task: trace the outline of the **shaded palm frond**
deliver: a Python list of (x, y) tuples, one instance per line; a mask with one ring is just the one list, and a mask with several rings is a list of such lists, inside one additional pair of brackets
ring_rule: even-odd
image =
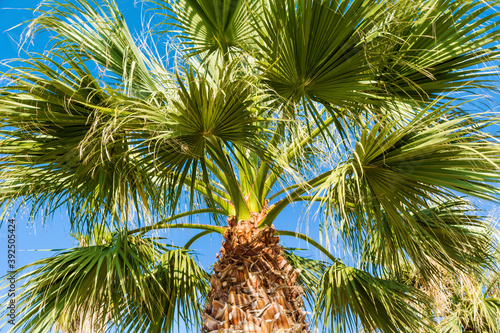
[(356, 329), (358, 321), (362, 324), (364, 331), (380, 330), (384, 332), (418, 332), (426, 327), (422, 319), (425, 315), (421, 307), (428, 302), (424, 294), (411, 286), (375, 277), (365, 272), (349, 267), (344, 266), (341, 262), (337, 262), (326, 270), (322, 278), (320, 286), (320, 293), (315, 304), (315, 316), (324, 323), (324, 331), (339, 332)]
[(312, 308), (319, 294), (320, 282), (321, 278), (327, 267), (325, 262), (304, 257), (295, 254), (296, 251), (301, 249), (283, 248), (285, 258), (293, 268), (301, 270), (297, 279), (297, 283), (303, 287), (307, 301)]
[(200, 322), (201, 308), (209, 290), (209, 274), (199, 267), (189, 251), (181, 249), (167, 251), (161, 255), (160, 264), (146, 274), (144, 278), (151, 287), (155, 298), (155, 306), (151, 311), (149, 301), (141, 298), (133, 298), (130, 303), (123, 307), (121, 314), (115, 318), (116, 323), (114, 323), (120, 332), (148, 332), (155, 333), (176, 331), (175, 326), (184, 324), (194, 329)]

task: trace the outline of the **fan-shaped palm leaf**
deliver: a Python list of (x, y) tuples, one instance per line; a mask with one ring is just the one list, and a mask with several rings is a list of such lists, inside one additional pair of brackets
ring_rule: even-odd
[(105, 327), (110, 324), (124, 330), (131, 324), (130, 318), (140, 319), (132, 324), (143, 331), (151, 328), (170, 330), (174, 322), (174, 313), (179, 314), (193, 320), (199, 312), (199, 307), (194, 306), (201, 295), (206, 295), (207, 275), (185, 250), (168, 250), (160, 243), (152, 239), (124, 235), (119, 233), (115, 235), (110, 243), (80, 247), (64, 251), (52, 257), (35, 262), (18, 270), (16, 275), (35, 265), (34, 270), (23, 275), (19, 279), (28, 279), (19, 293), (19, 311), (24, 313), (23, 320), (19, 320), (13, 328), (22, 332), (50, 332), (56, 324), (64, 328), (75, 326), (74, 316), (68, 314), (77, 314), (83, 318), (92, 318), (94, 327)]
[[(436, 317), (442, 317), (442, 320), (437, 319), (438, 323), (436, 326), (439, 332), (445, 333), (464, 332), (488, 332), (495, 333), (500, 332), (500, 293), (498, 293), (498, 281), (488, 281), (488, 276), (480, 275), (461, 275), (451, 275), (444, 291), (448, 294), (448, 301), (443, 305), (435, 301), (435, 307)], [(490, 276), (494, 276), (499, 273), (495, 271), (490, 271)]]
[[(471, 214), (472, 207), (469, 203), (461, 201), (443, 203), (439, 205), (421, 210), (414, 218), (422, 233), (427, 238), (423, 241), (418, 238), (406, 239), (395, 233), (392, 226), (386, 218), (382, 218), (381, 224), (371, 231), (365, 241), (366, 248), (362, 251), (365, 263), (378, 265), (396, 276), (403, 275), (402, 273), (412, 267), (427, 269), (435, 265), (430, 271), (434, 272), (443, 266), (466, 271), (469, 267), (480, 271), (491, 256), (491, 233), (484, 217)], [(431, 277), (437, 277), (436, 273), (432, 275), (426, 273)], [(463, 262), (469, 263), (464, 267)]]
[[(439, 198), (443, 196), (454, 197), (453, 191), (494, 201), (499, 191), (489, 183), (498, 181), (498, 144), (487, 135), (476, 130), (469, 125), (470, 117), (461, 117), (445, 121), (437, 121), (447, 110), (442, 108), (426, 116), (423, 114), (407, 125), (399, 128), (392, 125), (386, 126), (381, 122), (362, 132), (352, 158), (335, 169), (330, 174), (326, 173), (317, 193), (316, 197), (324, 196), (323, 202), (332, 214), (337, 214), (342, 220), (340, 227), (348, 244), (355, 244), (363, 238), (361, 231), (365, 230), (370, 234), (374, 230), (392, 230), (387, 236), (393, 232), (399, 236), (397, 242), (412, 259), (422, 259), (421, 254), (434, 248), (436, 257), (448, 252), (444, 247), (462, 242), (462, 246), (452, 247), (456, 250), (464, 251), (462, 261), (467, 262), (469, 246), (478, 242), (482, 245), (486, 239), (470, 230), (469, 232), (452, 227), (448, 218), (441, 216), (431, 208), (433, 204), (439, 204)], [(451, 268), (449, 258), (441, 263)], [(428, 246), (427, 251), (414, 246), (418, 244), (423, 247)], [(472, 216), (468, 224), (477, 225)], [(460, 224), (465, 223), (457, 216), (453, 216)], [(442, 232), (447, 233), (453, 240), (443, 236)], [(439, 243), (429, 243), (432, 239), (439, 240)], [(480, 254), (475, 252), (474, 256), (479, 260)], [(459, 253), (447, 253), (455, 257)], [(429, 213), (433, 217), (429, 221)]]
[(202, 269), (198, 265), (189, 252), (183, 249), (167, 251), (161, 255), (160, 262), (152, 271), (146, 274), (144, 278), (150, 287), (155, 296), (154, 307), (150, 310), (149, 301), (141, 298), (133, 298), (130, 303), (123, 309), (121, 314), (114, 319), (120, 332), (172, 332), (176, 323), (181, 326), (181, 320), (187, 325), (192, 325), (193, 328), (200, 324), (201, 307), (209, 289), (209, 275)]
[(259, 28), (261, 56), (261, 67), (268, 86), (280, 96), (293, 101), (298, 102), (304, 97), (338, 106), (351, 105), (357, 102), (366, 102), (370, 95), (366, 92), (370, 86), (369, 65), (364, 54), (365, 32), (372, 23), (373, 18), (380, 14), (380, 6), (371, 2), (362, 0), (350, 1), (324, 1), (302, 0), (297, 2), (289, 0), (285, 1), (270, 1), (269, 6), (264, 7), (261, 30)]
[(415, 1), (390, 1), (385, 4), (387, 13), (376, 28), (377, 37), (373, 39), (367, 49), (372, 67), (376, 72), (380, 86), (389, 93), (415, 101), (427, 100), (439, 96), (442, 92), (464, 91), (468, 89), (484, 87), (494, 84), (490, 77), (497, 71), (493, 64), (485, 65), (497, 57), (500, 51), (494, 43), (499, 38), (498, 19), (499, 13), (494, 8), (498, 5), (497, 1), (484, 2), (466, 1), (434, 0), (425, 2)]
[[(21, 62), (6, 76), (12, 80), (12, 85), (3, 87), (0, 105), (1, 131), (0, 151), (3, 155), (2, 186), (0, 193), (0, 202), (5, 203), (21, 197), (32, 201), (34, 211), (43, 207), (49, 213), (65, 203), (68, 207), (73, 221), (78, 221), (78, 226), (103, 218), (120, 216), (126, 221), (134, 211), (148, 215), (151, 195), (156, 192), (150, 177), (136, 162), (137, 156), (128, 153), (132, 137), (122, 128), (114, 126), (128, 116), (135, 105), (133, 100), (116, 92), (101, 88), (81, 58), (69, 50), (49, 57), (41, 55)], [(151, 106), (141, 102), (143, 109)], [(144, 125), (141, 121), (138, 128)]]
[[(259, 10), (259, 1), (229, 0), (225, 1), (217, 0), (167, 0), (162, 2), (155, 1), (161, 8), (168, 9), (172, 14), (167, 17), (172, 20), (172, 24), (180, 29), (187, 41), (188, 46), (186, 50), (188, 56), (199, 55), (204, 59), (211, 57), (218, 61), (230, 59), (241, 53), (241, 49), (248, 49), (256, 34), (251, 21), (251, 14)], [(168, 20), (163, 23), (168, 24)]]
[[(95, 62), (104, 70), (109, 70), (119, 79), (118, 83), (124, 91), (138, 97), (147, 97), (158, 91), (164, 92), (166, 87), (164, 82), (155, 79), (155, 72), (151, 66), (146, 66), (152, 61), (136, 44), (117, 5), (116, 0), (95, 1), (97, 0), (56, 1), (50, 0), (42, 3), (37, 9), (39, 16), (30, 23), (29, 33), (34, 34), (47, 30), (53, 33), (55, 42), (52, 47), (53, 50), (70, 48), (75, 54)], [(164, 78), (166, 70), (162, 70), (159, 78)]]
[(359, 319), (365, 331), (379, 329), (385, 332), (416, 332), (425, 327), (422, 320), (424, 314), (419, 306), (426, 303), (425, 295), (412, 287), (391, 281), (374, 277), (367, 273), (353, 268), (344, 266), (341, 262), (337, 262), (324, 273), (321, 282), (321, 289), (315, 307), (315, 314), (324, 319), (324, 329), (333, 332), (343, 331), (356, 328)]

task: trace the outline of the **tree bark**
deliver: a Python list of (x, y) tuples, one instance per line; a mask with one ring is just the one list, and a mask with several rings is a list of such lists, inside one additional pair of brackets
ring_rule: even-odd
[(204, 324), (201, 332), (224, 333), (242, 332), (249, 333), (306, 333), (310, 332), (306, 319), (303, 301), (303, 288), (294, 284), (301, 270), (294, 270), (283, 255), (283, 251), (278, 243), (279, 239), (273, 227), (257, 228), (259, 217), (256, 213), (254, 219), (238, 221), (230, 218), (228, 227), (225, 232), (221, 252), (218, 256), (219, 260), (214, 267), (214, 273), (211, 279), (211, 289), (202, 319)]
[[(101, 333), (105, 332), (105, 328), (98, 321), (98, 314), (88, 315), (84, 316), (83, 314), (72, 314), (73, 318), (70, 327), (61, 330), (62, 332), (69, 333)], [(109, 320), (109, 315), (106, 315), (106, 321)]]

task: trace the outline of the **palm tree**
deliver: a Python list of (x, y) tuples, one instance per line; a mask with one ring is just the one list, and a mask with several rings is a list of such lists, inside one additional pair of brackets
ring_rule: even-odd
[[(430, 328), (429, 297), (414, 286), (393, 279), (413, 267), (426, 282), (437, 278), (442, 270), (455, 274), (478, 274), (491, 265), (494, 242), (487, 218), (478, 215), (469, 198), (497, 201), (500, 172), (500, 143), (487, 131), (498, 120), (493, 113), (475, 111), (484, 99), (478, 94), (495, 88), (499, 39), (497, 1), (441, 0), (330, 1), (317, 0), (153, 0), (164, 20), (148, 33), (134, 40), (114, 0), (47, 0), (37, 10), (38, 16), (28, 24), (28, 37), (47, 30), (53, 38), (46, 52), (13, 61), (0, 95), (2, 173), (0, 200), (5, 212), (20, 200), (32, 206), (32, 213), (47, 217), (62, 206), (68, 210), (72, 228), (84, 233), (105, 226), (115, 231), (106, 242), (74, 248), (33, 264), (20, 295), (19, 312), (24, 314), (12, 331), (48, 332), (56, 325), (69, 329), (76, 317), (89, 319), (94, 328), (112, 327), (121, 332), (169, 332), (182, 322), (203, 332), (309, 332), (312, 324), (333, 332), (361, 328), (365, 331), (422, 332)], [(318, 212), (321, 242), (296, 231), (297, 221), (290, 221), (288, 230), (276, 230), (272, 225), (287, 206), (299, 202)], [(197, 239), (217, 232), (224, 237), (220, 254), (210, 273), (201, 268), (190, 248)], [(188, 227), (200, 231), (188, 243), (170, 247), (149, 232)], [(280, 245), (281, 235), (304, 240), (324, 254), (327, 262), (314, 261)], [(157, 41), (162, 37), (177, 35), (181, 42), (160, 53)], [(343, 260), (328, 249), (329, 242), (346, 251), (348, 260)], [(210, 214), (210, 223), (194, 223), (193, 216)], [(304, 306), (304, 295), (314, 311), (311, 324)]]

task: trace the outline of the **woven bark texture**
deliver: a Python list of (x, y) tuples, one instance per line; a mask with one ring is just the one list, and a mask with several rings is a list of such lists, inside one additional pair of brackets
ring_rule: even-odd
[(257, 228), (258, 215), (252, 220), (245, 220), (237, 221), (233, 219), (228, 220), (230, 226), (226, 229), (218, 263), (214, 267), (214, 273), (211, 279), (211, 291), (202, 317), (204, 325), (201, 332), (212, 333), (218, 332), (223, 333), (237, 332), (254, 333), (310, 333), (306, 320), (306, 313), (304, 309), (302, 287), (295, 284), (300, 271), (293, 268), (283, 256), (283, 251), (278, 243), (279, 239), (273, 227)]

